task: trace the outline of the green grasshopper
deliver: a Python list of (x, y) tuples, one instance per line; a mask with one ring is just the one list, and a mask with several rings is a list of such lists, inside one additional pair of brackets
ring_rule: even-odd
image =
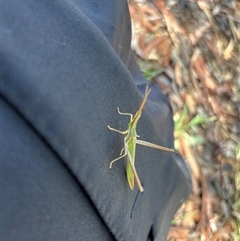
[[(128, 113), (124, 113), (120, 112), (119, 108), (117, 108), (118, 113), (121, 115), (126, 115), (130, 116), (130, 121), (128, 125), (128, 129), (125, 131), (120, 131), (109, 126), (108, 125), (109, 130), (125, 135), (124, 140), (124, 146), (121, 151), (119, 157), (111, 161), (110, 164), (109, 168), (112, 168), (113, 163), (121, 159), (126, 156), (127, 156), (127, 164), (126, 173), (128, 182), (131, 190), (135, 189), (134, 188), (134, 184), (135, 180), (137, 185), (140, 192), (143, 192), (144, 190), (142, 186), (135, 167), (135, 158), (136, 144), (138, 144), (149, 147), (169, 152), (175, 152), (175, 150), (173, 149), (164, 147), (148, 142), (137, 139), (139, 137), (137, 134), (136, 130), (137, 124), (141, 116), (142, 111), (149, 95), (151, 90), (150, 90), (148, 86), (147, 85), (144, 97), (137, 111), (134, 116), (132, 114)], [(122, 154), (123, 152), (124, 150), (124, 154)]]

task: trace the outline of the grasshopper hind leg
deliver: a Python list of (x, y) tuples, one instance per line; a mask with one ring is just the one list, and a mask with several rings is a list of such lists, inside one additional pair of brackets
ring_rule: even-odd
[(134, 116), (130, 113), (127, 113), (121, 112), (119, 108), (117, 106), (117, 110), (120, 115), (123, 115), (130, 116), (130, 121), (132, 121), (133, 117)]

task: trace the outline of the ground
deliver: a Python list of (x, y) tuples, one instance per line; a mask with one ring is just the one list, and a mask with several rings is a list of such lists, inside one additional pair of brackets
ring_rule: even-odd
[(167, 240), (214, 240), (240, 240), (240, 147), (239, 143), (240, 131), (240, 0), (150, 0), (146, 1), (129, 0), (130, 11), (132, 20), (133, 36), (132, 47), (136, 54), (141, 70), (148, 79), (157, 83), (169, 98), (174, 112), (176, 148), (184, 157), (190, 168), (192, 173), (193, 191), (189, 198), (180, 208), (173, 219), (171, 228)]

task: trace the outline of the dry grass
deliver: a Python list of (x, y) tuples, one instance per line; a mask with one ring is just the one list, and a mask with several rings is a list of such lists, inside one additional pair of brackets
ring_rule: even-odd
[(132, 19), (133, 35), (132, 47), (138, 57), (140, 67), (147, 78), (157, 83), (170, 99), (174, 113), (176, 146), (188, 163), (192, 172), (193, 191), (191, 195), (178, 211), (175, 216), (167, 240), (232, 240), (236, 241), (240, 239), (240, 147), (238, 146), (240, 133), (240, 1), (232, 0), (170, 0), (166, 1), (160, 0), (142, 1), (130, 0), (129, 4)]

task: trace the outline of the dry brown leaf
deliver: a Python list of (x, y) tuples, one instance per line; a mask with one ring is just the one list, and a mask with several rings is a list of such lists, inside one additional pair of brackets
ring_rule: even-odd
[(196, 45), (198, 42), (198, 41), (210, 27), (210, 24), (207, 22), (204, 23), (204, 24), (197, 29), (194, 33), (190, 33), (189, 36), (189, 37), (191, 41), (192, 45)]
[(185, 100), (185, 102), (191, 114), (195, 114), (196, 112), (196, 107), (197, 109), (196, 102), (193, 98), (193, 95), (190, 93), (186, 93)]
[(159, 52), (159, 54), (162, 54), (167, 51), (170, 51), (169, 48), (171, 44), (170, 40), (169, 42), (169, 37), (167, 35), (163, 35), (158, 38), (154, 39), (153, 41), (148, 44), (142, 49), (143, 53), (142, 53), (144, 58), (149, 58), (150, 53), (154, 51), (154, 50)]
[(209, 1), (208, 3), (208, 1), (199, 0), (197, 1), (199, 8), (200, 6), (200, 10), (201, 9), (204, 11), (210, 11)]
[(183, 102), (181, 98), (179, 96), (172, 92), (173, 93), (168, 94), (170, 95), (168, 96), (172, 103), (176, 104), (178, 108), (176, 109), (178, 109), (182, 108), (184, 103)]
[(162, 25), (162, 18), (157, 10), (157, 9), (152, 6), (145, 4), (134, 3), (132, 0), (130, 3), (130, 11), (131, 19), (136, 21), (142, 26), (144, 30), (143, 32), (151, 32), (153, 33), (157, 31)]
[(167, 36), (164, 36), (164, 37), (157, 47), (157, 51), (158, 50), (160, 54), (164, 54), (165, 53), (170, 52), (170, 50), (172, 43), (171, 39)]
[(209, 75), (211, 74), (207, 71), (208, 72), (206, 77), (205, 80), (205, 84), (208, 90), (212, 91), (210, 92), (215, 92), (217, 87), (217, 86), (216, 82), (214, 78)]
[(150, 16), (152, 17), (150, 18), (159, 18), (159, 14), (156, 9), (152, 7), (149, 5), (138, 5), (141, 6), (141, 11), (142, 9), (141, 13), (145, 14), (144, 13)]
[(175, 79), (176, 82), (179, 87), (183, 87), (183, 82), (181, 68), (181, 64), (180, 66), (179, 62), (176, 62), (174, 69), (174, 73)]
[(221, 56), (221, 54), (219, 53), (221, 53), (217, 47), (217, 42), (213, 37), (211, 40), (205, 39), (205, 41), (209, 49), (215, 58), (215, 59), (219, 66), (221, 66), (223, 62)]
[(236, 26), (231, 17), (231, 16), (228, 15), (228, 18), (232, 32), (235, 39), (236, 40), (240, 40), (240, 30), (239, 25), (237, 28)]
[(187, 143), (187, 140), (183, 137), (182, 136), (180, 143), (181, 141), (181, 146), (183, 150), (184, 156), (185, 156), (187, 161), (194, 176), (198, 181), (200, 177), (200, 169), (194, 154), (191, 148)]
[(223, 52), (223, 57), (225, 60), (229, 60), (232, 56), (234, 48), (234, 41), (235, 40), (231, 39), (227, 47)]
[(189, 236), (190, 232), (191, 231), (187, 228), (181, 227), (172, 227), (169, 229), (169, 233), (167, 239), (167, 240), (172, 239), (179, 239), (177, 240), (185, 239)]
[(201, 55), (195, 60), (194, 65), (194, 67), (197, 74), (199, 78), (204, 86), (205, 87), (209, 90), (213, 92), (215, 92), (217, 86), (215, 81), (210, 75), (209, 71), (207, 69), (205, 61), (202, 55)]
[[(201, 215), (199, 223), (197, 225), (196, 230), (201, 231), (201, 233), (209, 234), (210, 228), (210, 227), (208, 224), (209, 221), (212, 215), (212, 205), (213, 199), (208, 189), (207, 180), (201, 169), (200, 170), (200, 179), (202, 191), (202, 195), (201, 210)], [(205, 236), (208, 237), (209, 237), (209, 235)]]
[(153, 52), (153, 49), (156, 49), (157, 45), (159, 45), (160, 42), (163, 41), (163, 40), (165, 36), (162, 36), (162, 37), (154, 39), (153, 41), (147, 44), (146, 44), (144, 48), (142, 48), (142, 52), (143, 58), (145, 58), (149, 55), (152, 50)]
[(186, 203), (184, 211), (184, 216), (183, 214), (181, 225), (185, 227), (192, 228), (194, 228), (197, 221), (198, 222), (200, 218), (200, 212), (197, 208), (195, 204), (191, 201), (190, 203), (190, 201)]
[(212, 108), (213, 112), (220, 118), (222, 113), (221, 106), (217, 98), (215, 97), (217, 96), (209, 95), (208, 95), (207, 99), (209, 103)]
[(194, 174), (191, 174), (192, 186), (192, 192), (195, 197), (199, 197), (199, 196), (201, 192), (199, 184), (199, 181), (195, 179), (196, 178), (192, 175)]
[(196, 48), (193, 53), (191, 57), (190, 63), (189, 66), (189, 71), (188, 69), (189, 77), (190, 79), (194, 90), (193, 91), (196, 95), (200, 95), (201, 93), (201, 91), (198, 84), (196, 79), (194, 67), (195, 63), (198, 58), (200, 54), (200, 52), (198, 48)]
[(175, 17), (167, 6), (164, 0), (151, 0), (156, 7), (157, 8), (161, 11), (164, 17), (168, 31), (169, 35), (170, 35), (172, 40), (175, 45), (179, 45), (179, 41), (175, 33), (182, 34), (182, 35), (187, 36), (186, 31), (180, 25)]
[[(156, 24), (150, 21), (144, 16), (143, 15), (141, 22), (143, 27), (151, 33), (151, 32), (155, 32), (155, 30), (159, 27), (157, 26), (156, 28)], [(140, 23), (140, 20), (139, 21)]]
[(160, 62), (159, 60), (160, 64), (162, 61), (162, 63), (164, 67), (168, 67), (170, 62), (171, 56), (171, 51), (169, 51), (163, 56), (162, 57)]
[(211, 12), (210, 6), (208, 1), (201, 0), (197, 0), (199, 1), (197, 2), (200, 9), (204, 10), (203, 11), (206, 15), (211, 25), (214, 30), (217, 30), (218, 28), (215, 22)]
[(214, 235), (213, 241), (220, 241), (224, 240), (228, 241), (226, 240), (232, 241), (232, 239), (229, 234), (232, 232), (231, 227), (232, 226), (227, 223), (227, 225), (225, 225), (222, 229), (218, 229), (216, 233)]

